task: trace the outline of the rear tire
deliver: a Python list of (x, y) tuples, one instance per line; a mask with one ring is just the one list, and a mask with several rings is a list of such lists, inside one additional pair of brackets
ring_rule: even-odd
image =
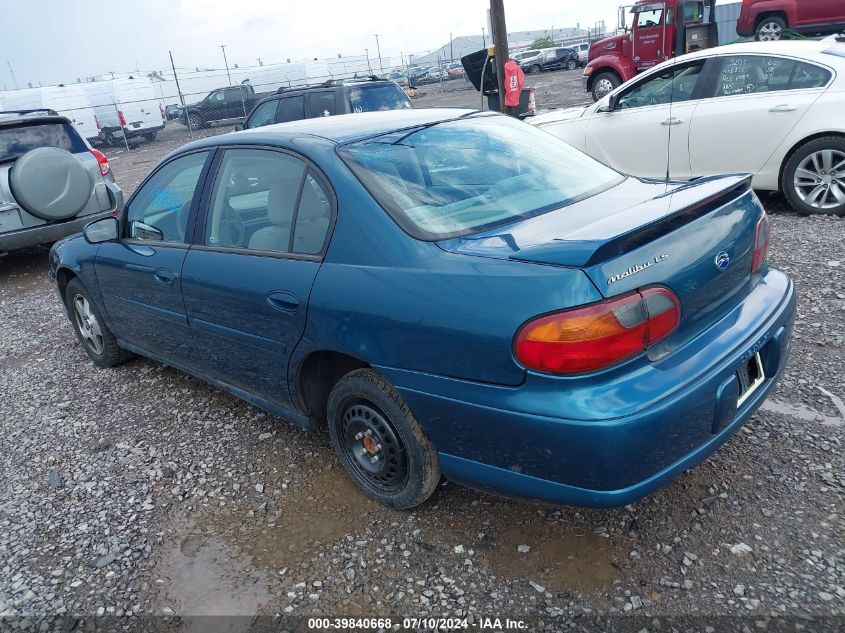
[(115, 366), (124, 362), (132, 357), (131, 353), (119, 347), (116, 338), (106, 325), (105, 321), (96, 305), (91, 299), (88, 290), (77, 277), (68, 282), (65, 292), (65, 302), (69, 319), (84, 350), (94, 364), (102, 368)]
[(781, 184), (783, 192), (790, 204), (801, 215), (830, 214), (845, 216), (845, 138), (833, 136), (819, 138), (805, 143), (794, 152), (785, 165)]
[(578, 63), (577, 61), (573, 59), (569, 59), (567, 62), (566, 67), (569, 70), (573, 70), (577, 68), (578, 67)]
[(353, 370), (340, 379), (330, 393), (327, 406), (328, 427), (332, 443), (348, 475), (367, 496), (381, 504), (394, 509), (408, 509), (422, 504), (433, 494), (440, 480), (440, 470), (437, 450), (425, 434), (421, 426), (400, 395), (382, 376), (371, 368)]
[(787, 27), (786, 21), (782, 18), (778, 16), (767, 16), (761, 20), (755, 29), (755, 39), (759, 41), (778, 41), (782, 39), (784, 32)]
[(598, 74), (592, 82), (591, 91), (594, 101), (598, 101), (619, 86), (621, 82), (618, 76), (614, 72), (606, 71)]

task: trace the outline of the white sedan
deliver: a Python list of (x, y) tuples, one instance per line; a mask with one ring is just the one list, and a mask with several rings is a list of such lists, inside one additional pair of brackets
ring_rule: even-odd
[(640, 177), (685, 180), (701, 176), (740, 172), (752, 173), (755, 189), (782, 191), (799, 214), (823, 213), (845, 215), (845, 44), (829, 40), (758, 42), (728, 45), (683, 55), (640, 74), (590, 106), (555, 111), (533, 117), (531, 122), (619, 171)]

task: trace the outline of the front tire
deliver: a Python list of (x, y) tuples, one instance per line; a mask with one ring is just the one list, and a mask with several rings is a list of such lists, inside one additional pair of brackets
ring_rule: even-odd
[(767, 16), (760, 21), (755, 30), (755, 38), (759, 41), (778, 41), (782, 39), (787, 26), (785, 20), (778, 16)]
[(69, 318), (81, 345), (93, 363), (102, 368), (115, 366), (128, 360), (132, 355), (118, 346), (116, 338), (107, 326), (96, 305), (91, 299), (88, 290), (77, 277), (68, 282), (65, 293), (65, 302)]
[(577, 68), (578, 67), (578, 63), (577, 61), (573, 59), (569, 59), (567, 62), (566, 67), (569, 70), (573, 70)]
[(782, 191), (794, 209), (801, 215), (822, 214), (832, 214), (845, 217), (845, 137), (824, 137), (807, 142), (796, 150), (786, 163), (782, 179)]
[(328, 426), (332, 443), (348, 475), (367, 496), (381, 504), (394, 509), (408, 509), (420, 505), (432, 495), (440, 480), (440, 470), (437, 451), (399, 393), (376, 371), (368, 368), (352, 371), (339, 380), (329, 395), (327, 409)]
[(594, 101), (598, 101), (611, 92), (621, 84), (620, 79), (615, 73), (606, 71), (598, 74), (593, 81), (591, 91)]
[(530, 66), (529, 71), (530, 74), (539, 74), (541, 71), (541, 66), (536, 64)]
[(205, 125), (203, 120), (201, 116), (197, 114), (193, 113), (188, 115), (188, 119), (189, 127), (193, 130), (201, 129)]

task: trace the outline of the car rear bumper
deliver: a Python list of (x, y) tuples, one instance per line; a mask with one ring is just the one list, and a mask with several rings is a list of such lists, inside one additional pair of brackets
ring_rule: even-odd
[[(709, 456), (750, 418), (777, 382), (785, 365), (795, 310), (795, 296), (791, 281), (784, 274), (770, 270), (744, 301), (701, 336), (703, 340), (675, 352), (670, 360), (653, 362), (650, 371), (667, 372), (677, 388), (670, 393), (641, 395), (648, 404), (633, 414), (589, 420), (547, 414), (556, 396), (544, 382), (554, 381), (559, 392), (571, 382), (549, 378), (527, 381), (518, 388), (496, 387), (378, 368), (396, 385), (440, 452), (442, 473), (452, 481), (475, 488), (551, 502), (585, 506), (621, 506), (644, 497)], [(766, 375), (765, 382), (738, 408), (738, 368), (759, 351)], [(607, 411), (614, 406), (618, 383), (612, 386), (596, 381), (590, 391), (584, 391), (583, 410)], [(646, 382), (631, 371), (630, 387), (647, 393)]]
[(44, 224), (7, 233), (0, 234), (0, 253), (18, 250), (41, 244), (51, 243), (81, 231), (84, 225), (95, 220), (111, 215), (113, 211), (105, 211), (82, 216), (78, 216), (66, 221)]

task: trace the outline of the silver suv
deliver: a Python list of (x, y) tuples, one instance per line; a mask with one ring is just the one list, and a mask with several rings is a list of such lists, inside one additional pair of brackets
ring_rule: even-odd
[(123, 207), (123, 193), (115, 183), (106, 156), (91, 147), (79, 134), (68, 119), (50, 110), (0, 111), (0, 256), (11, 251), (51, 242), (80, 231), (87, 222), (106, 216)]

